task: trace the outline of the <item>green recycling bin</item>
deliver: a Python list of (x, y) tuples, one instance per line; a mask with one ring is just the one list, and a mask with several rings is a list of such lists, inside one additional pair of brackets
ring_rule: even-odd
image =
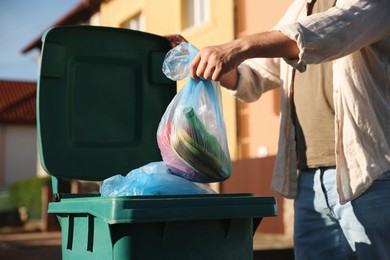
[(41, 163), (46, 172), (52, 176), (53, 202), (49, 203), (49, 212), (56, 215), (62, 230), (62, 259), (181, 259), (253, 259), (253, 235), (262, 218), (277, 215), (276, 199), (272, 197), (256, 197), (250, 194), (225, 194), (170, 196), (144, 196), (102, 197), (98, 194), (61, 194), (59, 187), (63, 180), (78, 180), (101, 181), (118, 173), (125, 174), (150, 162), (162, 160), (157, 144), (156, 133), (159, 122), (166, 108), (176, 93), (176, 83), (167, 79), (161, 71), (161, 66), (166, 53), (169, 49), (169, 43), (164, 37), (142, 32), (116, 28), (85, 26), (63, 26), (50, 29), (43, 37), (41, 70), (37, 94), (37, 119), (39, 152)]

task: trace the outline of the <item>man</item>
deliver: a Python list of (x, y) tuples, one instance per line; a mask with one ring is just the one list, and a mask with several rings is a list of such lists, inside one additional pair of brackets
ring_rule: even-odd
[[(218, 81), (241, 101), (250, 102), (257, 100), (265, 91), (282, 86), (279, 147), (272, 185), (273, 189), (287, 198), (295, 199), (294, 242), (296, 259), (390, 259), (390, 147), (390, 6), (387, 0), (340, 0), (336, 1), (322, 0), (315, 1), (295, 0), (278, 24), (271, 31), (248, 36), (224, 44), (203, 48), (191, 62), (190, 75), (197, 80), (202, 79)], [(180, 42), (180, 36), (167, 36), (174, 47), (176, 39)]]

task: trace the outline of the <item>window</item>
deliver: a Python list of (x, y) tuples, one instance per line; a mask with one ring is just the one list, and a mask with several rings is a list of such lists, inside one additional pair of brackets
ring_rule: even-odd
[(183, 29), (191, 27), (194, 27), (199, 26), (203, 24), (209, 20), (209, 0), (183, 0), (183, 13)]
[(127, 20), (121, 24), (121, 27), (124, 28), (135, 30), (144, 31), (145, 29), (144, 21), (144, 17), (143, 17), (142, 13), (140, 13), (136, 15)]

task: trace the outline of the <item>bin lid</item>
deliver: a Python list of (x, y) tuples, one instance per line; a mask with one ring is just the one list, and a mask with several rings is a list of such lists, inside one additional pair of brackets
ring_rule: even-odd
[(41, 164), (47, 173), (58, 178), (100, 181), (117, 173), (125, 174), (134, 169), (153, 161), (162, 161), (157, 143), (156, 134), (159, 122), (168, 105), (176, 93), (176, 83), (166, 78), (161, 69), (166, 52), (170, 49), (168, 41), (163, 37), (147, 33), (127, 29), (91, 26), (62, 26), (49, 29), (43, 36), (41, 68), (37, 92), (37, 117), (38, 141)]

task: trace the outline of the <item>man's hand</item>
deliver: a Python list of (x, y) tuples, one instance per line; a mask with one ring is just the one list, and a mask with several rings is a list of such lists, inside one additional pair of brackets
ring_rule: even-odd
[(191, 63), (190, 70), (190, 75), (196, 80), (200, 79), (199, 78), (207, 80), (220, 81), (223, 75), (236, 68), (244, 59), (241, 54), (242, 54), (240, 47), (237, 43), (237, 41), (233, 41), (228, 43), (220, 45), (211, 46), (203, 48), (194, 58)]
[(173, 48), (180, 44), (182, 42), (188, 42), (184, 37), (178, 34), (173, 34), (171, 35), (166, 35), (164, 36), (170, 43), (171, 48)]

